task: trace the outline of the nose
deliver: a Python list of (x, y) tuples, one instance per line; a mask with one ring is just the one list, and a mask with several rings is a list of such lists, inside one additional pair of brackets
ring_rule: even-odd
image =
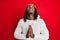
[(34, 10), (32, 8), (28, 10), (32, 12)]
[(31, 11), (32, 11), (32, 9), (28, 9)]

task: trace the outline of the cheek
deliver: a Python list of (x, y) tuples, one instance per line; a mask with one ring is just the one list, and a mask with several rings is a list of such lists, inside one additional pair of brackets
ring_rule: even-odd
[(34, 12), (34, 9), (31, 9), (28, 11), (33, 12)]

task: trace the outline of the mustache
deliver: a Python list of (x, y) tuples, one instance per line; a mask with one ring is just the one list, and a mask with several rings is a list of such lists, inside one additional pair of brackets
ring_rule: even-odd
[(28, 16), (34, 14), (32, 13), (28, 13)]

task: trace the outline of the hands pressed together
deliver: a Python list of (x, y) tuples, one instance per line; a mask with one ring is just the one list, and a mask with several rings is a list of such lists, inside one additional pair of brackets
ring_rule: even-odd
[(26, 38), (30, 38), (28, 37), (34, 38), (35, 35), (33, 34), (33, 30), (30, 24), (29, 27), (27, 34), (26, 33)]

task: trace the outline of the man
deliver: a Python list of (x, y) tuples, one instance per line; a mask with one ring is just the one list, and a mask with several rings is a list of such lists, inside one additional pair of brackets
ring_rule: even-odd
[(20, 19), (16, 29), (14, 33), (14, 37), (17, 39), (24, 40), (48, 40), (49, 38), (49, 33), (47, 28), (43, 20), (44, 19), (39, 18), (38, 14), (37, 13), (36, 7), (32, 4), (28, 4), (26, 10), (24, 14), (24, 18)]

